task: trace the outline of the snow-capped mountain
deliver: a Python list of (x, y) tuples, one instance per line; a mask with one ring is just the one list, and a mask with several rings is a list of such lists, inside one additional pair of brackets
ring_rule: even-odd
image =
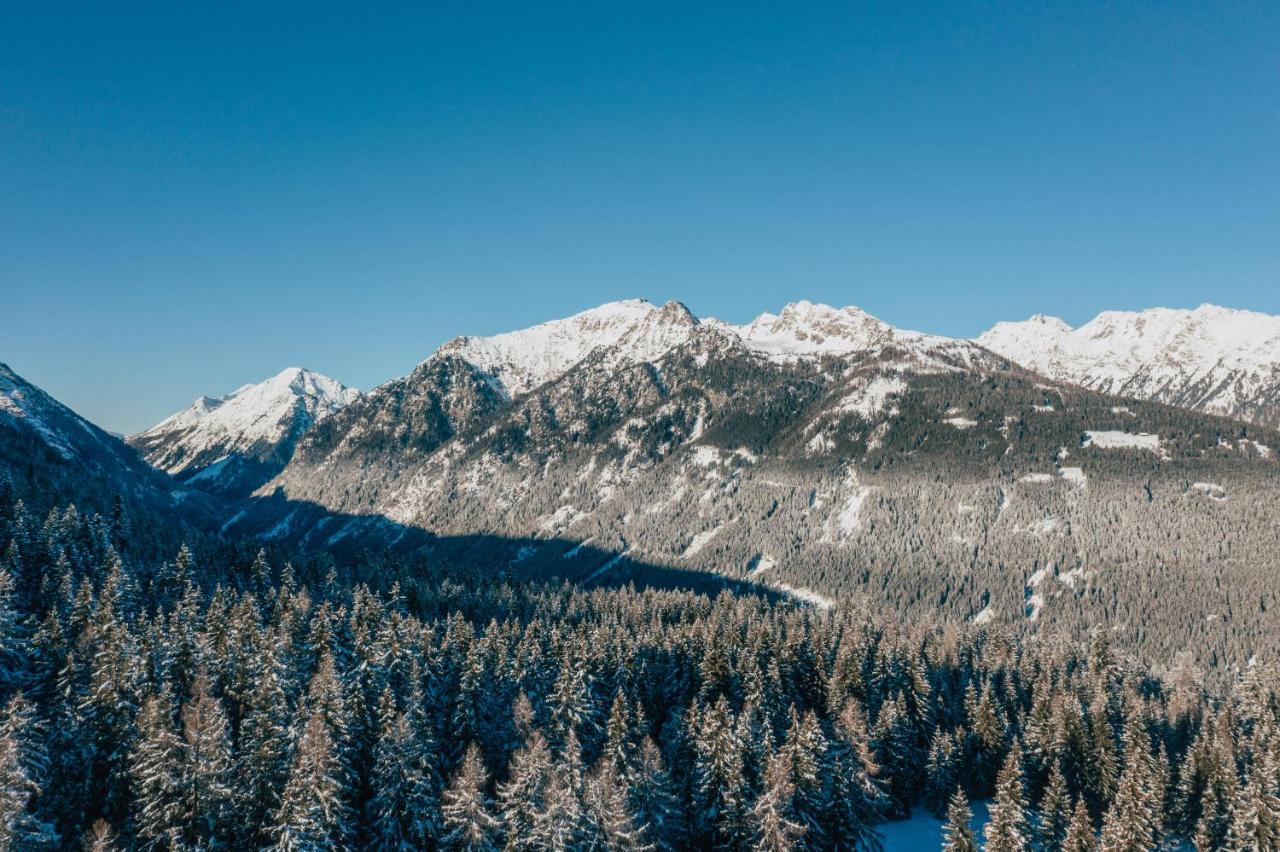
[(6, 365), (0, 363), (0, 474), (24, 491), (30, 489), (39, 497), (87, 501), (105, 509), (117, 495), (162, 511), (176, 510), (190, 518), (210, 513), (207, 497), (177, 484), (142, 461), (123, 441), (92, 424), (39, 388), (22, 378)]
[(620, 359), (638, 361), (652, 360), (686, 339), (697, 321), (680, 303), (671, 302), (660, 308), (639, 298), (605, 304), (566, 318), (549, 321), (526, 329), (485, 337), (463, 336), (450, 341), (434, 353), (433, 358), (457, 357), (473, 365), (507, 398), (516, 397), (558, 377), (593, 351), (602, 347), (616, 347)]
[(976, 339), (980, 345), (1055, 380), (1068, 381), (1107, 393), (1152, 400), (1204, 412), (1228, 416), (1270, 426), (1280, 426), (1280, 317), (1204, 304), (1195, 310), (1153, 309), (1137, 312), (1105, 312), (1076, 330), (1058, 318), (1037, 315), (1023, 322), (1001, 322)]
[[(655, 571), (708, 572), (765, 585), (819, 605), (842, 594), (874, 600), (888, 589), (923, 615), (937, 612), (1013, 624), (1070, 623), (1093, 604), (1080, 597), (1100, 586), (1099, 601), (1124, 592), (1132, 578), (1205, 590), (1213, 578), (1275, 565), (1273, 542), (1256, 522), (1280, 496), (1280, 432), (1048, 380), (975, 343), (900, 330), (856, 309), (796, 303), (740, 326), (695, 318), (677, 302), (660, 307), (637, 301), (611, 305), (521, 332), (448, 343), (405, 377), (387, 383), (319, 423), (302, 438), (289, 464), (227, 522), (226, 533), (319, 549), (422, 548), (436, 558), (578, 581), (643, 581)], [(1225, 535), (1234, 547), (1206, 574), (1203, 551), (1182, 546), (1186, 540), (1220, 541)], [(1166, 610), (1153, 608), (1133, 630), (1165, 629)]]
[(476, 368), (506, 399), (518, 397), (562, 375), (595, 351), (605, 352), (613, 365), (652, 362), (686, 341), (699, 329), (727, 336), (751, 352), (779, 361), (879, 352), (892, 348), (923, 359), (942, 351), (958, 356), (973, 350), (965, 341), (898, 329), (855, 307), (835, 308), (802, 300), (785, 306), (778, 314), (765, 313), (748, 323), (737, 326), (710, 318), (700, 321), (682, 303), (671, 301), (660, 307), (638, 298), (602, 305), (567, 318), (549, 321), (526, 329), (487, 337), (458, 337), (435, 351), (432, 358), (458, 357)]
[(189, 407), (145, 431), (127, 439), (154, 466), (182, 481), (210, 492), (236, 496), (247, 494), (277, 473), (288, 462), (299, 438), (314, 424), (358, 398), (361, 393), (323, 375), (301, 368), (290, 368), (261, 383), (246, 385), (221, 398), (201, 397)]

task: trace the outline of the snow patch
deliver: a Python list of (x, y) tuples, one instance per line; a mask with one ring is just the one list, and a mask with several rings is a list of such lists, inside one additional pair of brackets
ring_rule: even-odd
[(840, 400), (836, 407), (839, 412), (855, 413), (868, 420), (885, 409), (889, 400), (893, 397), (904, 392), (908, 387), (900, 376), (887, 376), (877, 375), (860, 388), (850, 393)]
[(1137, 449), (1149, 451), (1159, 451), (1161, 442), (1158, 435), (1146, 433), (1131, 433), (1115, 430), (1103, 430), (1101, 431), (1086, 431), (1085, 436), (1081, 443), (1081, 447), (1095, 446), (1101, 449)]
[(795, 587), (785, 584), (778, 584), (774, 588), (795, 599), (814, 606), (820, 609), (827, 610), (835, 607), (835, 601), (828, 597), (805, 587)]
[(1065, 480), (1081, 488), (1086, 487), (1087, 483), (1087, 478), (1082, 468), (1078, 467), (1063, 467), (1059, 469), (1059, 475)]
[(1216, 501), (1225, 501), (1227, 497), (1225, 489), (1221, 485), (1211, 482), (1194, 482), (1190, 488)]

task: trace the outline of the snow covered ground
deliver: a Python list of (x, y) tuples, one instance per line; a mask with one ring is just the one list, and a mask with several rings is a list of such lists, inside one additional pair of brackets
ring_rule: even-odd
[[(926, 850), (934, 852), (941, 849), (944, 823), (926, 809), (917, 807), (908, 819), (886, 823), (879, 827), (886, 852), (922, 852)], [(974, 801), (970, 806), (973, 813), (971, 825), (980, 844), (982, 839), (982, 832), (988, 819), (988, 803), (984, 801)]]
[(1101, 449), (1138, 449), (1156, 451), (1160, 450), (1160, 440), (1157, 435), (1145, 433), (1131, 433), (1114, 430), (1105, 430), (1101, 431), (1086, 431), (1081, 447), (1095, 446)]

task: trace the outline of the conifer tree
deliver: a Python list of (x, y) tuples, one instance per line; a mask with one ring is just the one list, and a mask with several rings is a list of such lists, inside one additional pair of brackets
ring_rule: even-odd
[(550, 781), (551, 759), (549, 748), (540, 731), (535, 728), (529, 734), (526, 744), (514, 754), (509, 765), (506, 781), (498, 786), (497, 810), (506, 836), (507, 848), (515, 850), (533, 848), (534, 815), (545, 810), (547, 787)]
[(48, 761), (43, 746), (44, 731), (35, 716), (35, 707), (20, 693), (12, 698), (0, 717), (0, 849), (31, 850), (54, 847), (58, 839), (52, 826), (36, 817), (29, 809), (33, 799), (43, 791), (48, 773)]
[(747, 829), (747, 782), (741, 743), (725, 697), (721, 696), (715, 705), (702, 711), (696, 718), (698, 729), (693, 739), (696, 751), (694, 770), (695, 813), (699, 823), (699, 832), (707, 842), (720, 846), (733, 846), (745, 843), (749, 833)]
[(1020, 748), (1016, 742), (1004, 763), (997, 778), (995, 798), (990, 811), (990, 818), (985, 829), (986, 842), (984, 849), (988, 852), (1023, 852), (1030, 849), (1022, 773), (1020, 762)]
[(1081, 798), (1076, 804), (1074, 811), (1061, 847), (1061, 852), (1093, 852), (1098, 848), (1093, 823), (1084, 802)]
[(485, 790), (489, 781), (479, 747), (472, 742), (465, 752), (461, 766), (443, 794), (442, 800), (443, 834), (442, 848), (464, 852), (495, 852), (499, 847), (499, 822), (493, 814)]
[(825, 845), (825, 822), (831, 811), (831, 790), (828, 778), (821, 771), (827, 764), (827, 743), (814, 715), (810, 710), (799, 716), (793, 708), (786, 738), (782, 746), (782, 752), (790, 764), (793, 789), (793, 813), (805, 830), (806, 843), (816, 846)]
[(133, 795), (133, 829), (143, 849), (163, 849), (179, 837), (184, 826), (183, 793), (183, 758), (181, 738), (173, 723), (173, 700), (166, 687), (159, 693), (145, 699), (137, 719), (139, 735), (130, 758), (130, 776)]
[(596, 842), (601, 848), (623, 852), (638, 852), (654, 848), (653, 844), (646, 842), (643, 827), (637, 823), (629, 802), (627, 785), (618, 769), (611, 759), (605, 757), (589, 774), (585, 785), (586, 817)]
[(977, 845), (971, 825), (972, 813), (962, 787), (957, 786), (950, 798), (947, 809), (942, 848), (943, 852), (977, 852)]
[(257, 667), (252, 690), (247, 699), (239, 736), (236, 776), (243, 825), (241, 833), (247, 845), (259, 846), (269, 841), (271, 829), (289, 773), (290, 737), (287, 714), (288, 703), (281, 671), (274, 648), (268, 642)]
[(275, 848), (281, 852), (309, 852), (327, 849), (345, 849), (351, 833), (350, 817), (345, 774), (327, 723), (319, 710), (310, 715), (294, 748), (294, 758), (275, 821)]
[(233, 775), (234, 766), (227, 720), (220, 702), (212, 695), (208, 676), (202, 673), (196, 678), (190, 699), (182, 710), (182, 772), (183, 784), (182, 809), (188, 826), (186, 834), (188, 845), (212, 847), (227, 841), (232, 835), (231, 810), (234, 804)]
[(1163, 808), (1159, 805), (1163, 791), (1161, 785), (1157, 784), (1149, 762), (1150, 758), (1136, 737), (1127, 750), (1125, 770), (1121, 776), (1116, 793), (1103, 821), (1100, 847), (1106, 852), (1141, 852), (1154, 846)]
[(769, 756), (763, 779), (763, 787), (752, 808), (751, 819), (754, 831), (755, 848), (772, 852), (786, 852), (798, 847), (800, 839), (806, 832), (806, 826), (797, 820), (795, 814), (794, 791), (792, 759), (786, 754), (782, 752)]
[(955, 749), (951, 737), (939, 728), (934, 733), (930, 746), (926, 765), (925, 804), (937, 816), (944, 816), (949, 807), (949, 799), (956, 787)]
[(642, 828), (646, 841), (656, 848), (665, 852), (683, 847), (685, 832), (679, 801), (673, 783), (657, 746), (650, 737), (645, 737), (641, 744), (637, 759), (638, 765), (631, 782), (629, 797), (636, 824)]
[(1252, 767), (1245, 782), (1238, 787), (1229, 811), (1229, 825), (1225, 846), (1231, 852), (1243, 852), (1247, 850), (1280, 850), (1280, 796), (1276, 795), (1280, 780), (1265, 761)]
[(415, 738), (407, 714), (399, 713), (385, 721), (374, 751), (374, 762), (371, 780), (374, 794), (369, 804), (370, 823), (374, 831), (374, 848), (388, 852), (421, 848), (429, 845), (429, 838), (440, 836), (440, 819), (439, 784), (428, 756), (422, 750), (420, 741)]
[(1037, 810), (1038, 818), (1036, 836), (1041, 848), (1050, 852), (1055, 852), (1062, 847), (1072, 815), (1072, 803), (1060, 762), (1054, 762)]
[(827, 777), (831, 784), (830, 836), (841, 840), (848, 848), (860, 850), (879, 850), (882, 842), (874, 826), (882, 820), (886, 799), (879, 777), (881, 770), (872, 753), (864, 716), (855, 701), (847, 699), (835, 725), (835, 733), (829, 753)]
[[(30, 648), (30, 633), (16, 604), (14, 579), (9, 570), (0, 566), (0, 689), (12, 689), (22, 686), (29, 677), (31, 667)], [(10, 558), (10, 563), (20, 558), (14, 553)]]
[(106, 820), (99, 819), (95, 821), (83, 838), (81, 848), (86, 852), (118, 852), (121, 848), (118, 844), (116, 832)]

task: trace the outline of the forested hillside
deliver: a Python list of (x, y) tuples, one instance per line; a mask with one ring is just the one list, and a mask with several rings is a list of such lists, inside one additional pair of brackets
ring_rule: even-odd
[(424, 546), (438, 557), (513, 568), (525, 576), (579, 580), (642, 577), (655, 568), (714, 573), (818, 601), (866, 603), (911, 618), (936, 616), (955, 623), (990, 620), (1027, 633), (1065, 632), (1077, 640), (1104, 623), (1118, 641), (1169, 667), (1185, 651), (1207, 667), (1236, 671), (1254, 656), (1280, 653), (1273, 580), (1280, 568), (1280, 529), (1273, 521), (1280, 494), (1280, 434), (1259, 426), (1048, 382), (978, 349), (913, 343), (803, 359), (768, 359), (718, 328), (703, 326), (652, 363), (618, 363), (619, 354), (603, 347), (542, 386), (508, 401), (475, 366), (448, 352), (328, 418), (307, 435), (284, 473), (229, 524), (229, 532), (320, 550)]
[(685, 591), (541, 584), (419, 559), (297, 560), (198, 537), (186, 543), (132, 532), (154, 524), (63, 509), (33, 517), (9, 489), (0, 500), (0, 533), (7, 543), (0, 578), (0, 841), (4, 848), (181, 849), (876, 849), (878, 825), (924, 807), (949, 817), (950, 849), (966, 849), (966, 800), (991, 798), (987, 850), (1070, 849), (1145, 849), (1181, 837), (1204, 849), (1280, 849), (1280, 696), (1274, 669), (1258, 663), (1219, 692), (1190, 664), (1159, 675), (1097, 632), (1087, 643), (1016, 637), (993, 625), (957, 629), (869, 614), (856, 607), (825, 609), (749, 595), (709, 597)]

